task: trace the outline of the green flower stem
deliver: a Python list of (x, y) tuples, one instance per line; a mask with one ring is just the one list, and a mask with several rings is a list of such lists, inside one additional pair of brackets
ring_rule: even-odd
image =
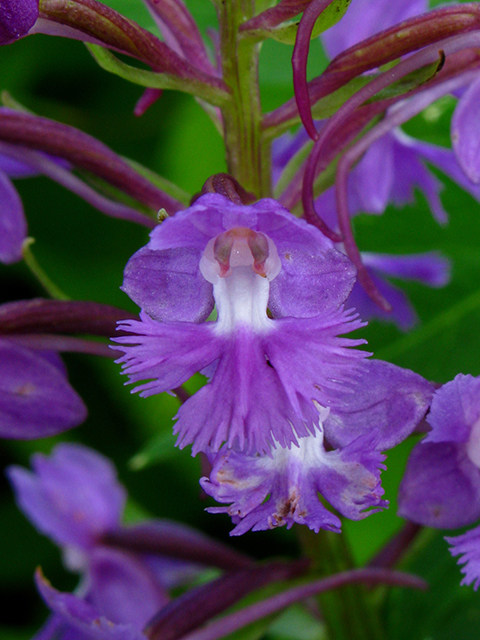
[[(375, 603), (365, 586), (360, 584), (351, 584), (336, 590), (319, 594), (318, 599), (329, 640), (385, 640), (385, 636)], [(351, 554), (344, 536), (328, 531), (322, 530), (317, 534), (304, 527), (298, 527), (298, 534), (304, 553), (312, 560), (312, 570), (320, 575), (325, 577), (353, 569), (354, 563)]]
[(236, 178), (245, 189), (254, 193), (259, 197), (269, 196), (271, 191), (270, 164), (270, 141), (263, 140), (261, 128), (262, 118), (258, 79), (258, 66), (259, 44), (239, 37), (238, 27), (255, 14), (255, 0), (229, 0), (217, 4), (221, 43), (221, 53), (223, 64), (223, 79), (231, 91), (232, 97), (222, 107), (228, 170), (231, 175)]

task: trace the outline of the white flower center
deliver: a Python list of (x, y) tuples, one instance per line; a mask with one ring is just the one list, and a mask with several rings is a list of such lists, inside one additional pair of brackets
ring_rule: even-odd
[(200, 261), (200, 270), (205, 279), (213, 284), (213, 291), (218, 317), (215, 330), (220, 333), (228, 333), (240, 326), (252, 327), (257, 333), (270, 329), (272, 322), (267, 315), (270, 281), (277, 276), (281, 268), (281, 263), (274, 243), (266, 235), (241, 227), (236, 227), (210, 240), (207, 245)]

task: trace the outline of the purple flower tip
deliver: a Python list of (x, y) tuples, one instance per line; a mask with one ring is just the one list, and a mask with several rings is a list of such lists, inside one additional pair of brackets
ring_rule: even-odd
[(8, 44), (26, 35), (38, 18), (39, 12), (39, 4), (38, 0), (3, 0), (0, 4), (0, 44)]

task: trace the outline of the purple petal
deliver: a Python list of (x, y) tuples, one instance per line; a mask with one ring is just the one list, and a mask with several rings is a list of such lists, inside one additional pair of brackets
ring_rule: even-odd
[(434, 389), (431, 384), (416, 373), (379, 360), (367, 360), (358, 379), (353, 382), (348, 392), (338, 392), (332, 403), (330, 414), (325, 423), (325, 435), (330, 444), (336, 447), (345, 447), (359, 437), (369, 433), (375, 433), (376, 447), (380, 451), (394, 447), (410, 435), (425, 414), (430, 404)]
[(115, 624), (106, 618), (93, 606), (74, 595), (60, 592), (54, 589), (45, 579), (40, 572), (37, 572), (36, 580), (38, 588), (43, 598), (51, 610), (59, 616), (74, 629), (84, 633), (86, 637), (96, 640), (145, 640), (145, 635), (131, 624)]
[(472, 429), (480, 417), (480, 379), (469, 375), (458, 374), (453, 380), (445, 384), (439, 389), (435, 393), (427, 420), (433, 429), (426, 436), (426, 441), (433, 442), (444, 442), (467, 443), (472, 435)]
[(371, 298), (366, 292), (361, 284), (357, 282), (353, 288), (347, 302), (348, 306), (354, 307), (365, 320), (375, 319), (395, 323), (402, 331), (408, 331), (415, 325), (418, 320), (416, 312), (405, 294), (399, 289), (387, 281), (378, 277), (369, 269), (370, 276), (382, 295), (392, 308), (392, 312), (387, 312), (380, 308)]
[(449, 283), (450, 278), (451, 262), (438, 252), (434, 251), (421, 254), (401, 255), (375, 254), (362, 252), (362, 258), (365, 265), (388, 276), (417, 281), (432, 287), (442, 287)]
[(408, 146), (418, 154), (439, 169), (462, 188), (468, 192), (478, 201), (480, 201), (480, 186), (472, 183), (460, 166), (457, 160), (455, 153), (450, 149), (445, 148), (413, 139), (400, 132), (396, 131), (396, 136), (403, 144)]
[(480, 527), (476, 527), (462, 535), (455, 537), (445, 537), (446, 541), (453, 546), (450, 551), (453, 556), (461, 556), (458, 561), (458, 564), (466, 564), (461, 570), (465, 576), (460, 584), (465, 585), (470, 585), (473, 583), (476, 591), (480, 585)]
[(10, 467), (8, 473), (15, 490), (19, 506), (40, 531), (54, 539), (60, 545), (71, 545), (85, 549), (89, 549), (100, 535), (118, 526), (125, 500), (125, 490), (118, 484), (115, 471), (110, 462), (99, 454), (83, 446), (70, 444), (61, 444), (56, 447), (51, 457), (47, 458), (37, 453), (32, 460), (34, 472), (32, 473), (20, 467)]
[(417, 188), (421, 191), (427, 199), (433, 215), (440, 224), (447, 223), (448, 216), (444, 209), (439, 197), (439, 193), (443, 188), (443, 184), (432, 174), (428, 170), (421, 161), (419, 155), (411, 145), (403, 143), (403, 135), (395, 134), (397, 139), (395, 147), (395, 180), (392, 186), (391, 199), (397, 206), (401, 206), (414, 200), (414, 189)]
[(474, 184), (480, 183), (480, 135), (478, 129), (478, 121), (480, 117), (480, 80), (476, 80), (470, 86), (459, 101), (452, 118), (451, 133), (453, 148), (459, 163), (465, 173)]
[(301, 437), (315, 431), (316, 415), (312, 399), (323, 405), (329, 404), (330, 398), (356, 375), (359, 363), (367, 354), (347, 348), (364, 342), (336, 337), (363, 325), (356, 317), (340, 310), (322, 317), (302, 320), (286, 319), (271, 321), (270, 331), (258, 334), (241, 326), (231, 334), (215, 334), (216, 323), (198, 325), (191, 323), (157, 323), (143, 313), (143, 322), (127, 321), (119, 327), (138, 334), (115, 339), (126, 354), (120, 360), (132, 382), (153, 379), (137, 388), (145, 396), (173, 389), (181, 384), (194, 373), (212, 365), (209, 371), (211, 381), (180, 408), (175, 432), (179, 433), (179, 444), (183, 446), (195, 442), (193, 452), (212, 448), (218, 450), (225, 440), (231, 446), (252, 451), (268, 451), (273, 442), (272, 437), (283, 446), (295, 440), (295, 433)]
[(366, 352), (346, 348), (363, 343), (336, 337), (362, 325), (352, 316), (341, 311), (321, 319), (306, 319), (302, 321), (287, 319), (277, 321), (276, 328), (262, 337), (245, 330), (239, 330), (224, 341), (223, 352), (210, 382), (185, 403), (178, 412), (179, 420), (175, 428), (182, 446), (194, 442), (193, 452), (200, 450), (218, 450), (223, 442), (247, 453), (267, 453), (276, 443), (284, 447), (296, 442), (296, 436), (303, 437), (316, 431), (317, 413), (311, 400), (315, 400), (323, 406), (329, 405), (331, 396), (350, 382), (358, 372)]
[(157, 320), (168, 321), (200, 322), (206, 320), (214, 306), (212, 285), (203, 278), (198, 267), (201, 255), (197, 249), (187, 247), (153, 251), (147, 246), (138, 251), (130, 260), (125, 269), (122, 289), (137, 304), (152, 317)]
[(321, 528), (340, 532), (341, 521), (325, 508), (318, 497), (318, 492), (343, 515), (355, 520), (362, 519), (374, 511), (366, 510), (373, 506), (376, 510), (387, 505), (380, 497), (384, 493), (380, 486), (379, 471), (384, 456), (372, 449), (371, 442), (351, 445), (342, 451), (324, 451), (322, 434), (317, 432), (316, 436), (299, 439), (299, 447), (284, 448), (276, 447), (270, 456), (249, 456), (235, 452), (222, 450), (215, 459), (210, 479), (204, 478), (201, 482), (203, 489), (221, 503), (233, 503), (227, 507), (216, 507), (208, 510), (215, 513), (228, 513), (237, 525), (231, 535), (239, 535), (249, 530), (263, 530), (286, 525), (289, 529), (294, 523), (305, 524), (317, 533)]
[(29, 177), (38, 174), (38, 170), (34, 169), (27, 164), (25, 164), (18, 160), (9, 157), (4, 155), (0, 155), (0, 171), (6, 174), (12, 178), (16, 178)]
[(359, 163), (354, 169), (349, 179), (352, 183), (350, 188), (354, 195), (352, 213), (363, 212), (382, 215), (389, 201), (392, 185), (395, 179), (394, 154), (393, 142), (390, 136), (384, 136), (373, 144), (369, 148)]
[(32, 351), (3, 338), (0, 342), (0, 394), (1, 436), (6, 438), (27, 439), (46, 437), (76, 426), (85, 420), (87, 411), (83, 402), (69, 384), (63, 372), (55, 365), (49, 362), (41, 352)]
[(441, 528), (457, 528), (471, 523), (480, 517), (480, 470), (467, 458), (464, 445), (453, 443), (434, 443), (422, 442), (413, 449), (408, 462), (406, 472), (399, 489), (399, 515), (426, 526)]
[(130, 624), (135, 628), (141, 630), (154, 615), (169, 601), (169, 597), (147, 564), (124, 552), (97, 546), (90, 557), (89, 570), (90, 586), (87, 600), (104, 616), (116, 624)]
[(14, 41), (19, 38), (25, 36), (38, 18), (39, 8), (39, 4), (38, 0), (2, 0), (0, 8), (0, 45), (7, 44)]
[[(182, 320), (188, 316), (188, 306), (195, 295), (199, 296), (190, 313), (191, 318), (202, 317), (211, 303), (211, 288), (203, 285), (199, 294), (199, 281), (194, 273), (195, 257), (200, 258), (209, 240), (226, 231), (238, 227), (245, 227), (265, 234), (273, 241), (277, 249), (282, 266), (280, 273), (271, 283), (269, 306), (274, 316), (308, 317), (320, 314), (327, 308), (336, 308), (344, 302), (354, 283), (355, 270), (349, 259), (334, 249), (333, 244), (314, 227), (294, 217), (274, 200), (264, 199), (250, 206), (239, 205), (218, 194), (208, 194), (199, 198), (192, 207), (168, 219), (153, 231), (147, 248), (152, 254), (143, 248), (132, 258), (126, 271), (127, 277), (124, 289), (143, 308), (155, 317), (159, 313), (167, 314), (170, 320)], [(168, 287), (157, 293), (156, 285), (152, 295), (151, 287), (141, 284), (145, 277), (145, 266), (147, 259), (150, 271), (156, 254), (162, 263), (158, 269), (162, 274), (158, 281), (162, 288), (171, 268), (174, 294)], [(178, 295), (180, 285), (185, 286), (185, 297)], [(155, 305), (151, 299), (158, 295), (162, 305)], [(147, 276), (149, 285), (154, 283), (153, 278)], [(169, 311), (161, 310), (159, 306), (170, 307)], [(179, 309), (174, 305), (179, 297)]]
[(388, 0), (357, 0), (351, 4), (342, 20), (322, 34), (321, 38), (330, 58), (333, 58), (344, 50), (373, 35), (408, 18), (424, 13), (428, 10), (428, 0), (402, 0), (402, 2), (392, 2)]
[(0, 218), (0, 261), (7, 265), (18, 261), (22, 259), (22, 246), (27, 234), (27, 224), (21, 200), (17, 192), (12, 184), (5, 174), (0, 171), (0, 200), (2, 207)]

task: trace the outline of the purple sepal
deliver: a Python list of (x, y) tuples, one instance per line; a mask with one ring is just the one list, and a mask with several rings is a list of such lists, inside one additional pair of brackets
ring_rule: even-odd
[(360, 283), (355, 284), (347, 301), (348, 305), (354, 307), (359, 313), (361, 317), (367, 320), (375, 319), (387, 322), (394, 322), (402, 331), (408, 331), (415, 325), (418, 320), (416, 312), (404, 292), (387, 281), (377, 276), (372, 269), (368, 269), (369, 274), (380, 293), (391, 306), (392, 312), (383, 311), (371, 298)]
[(38, 17), (39, 11), (39, 4), (38, 0), (2, 0), (0, 7), (0, 45), (11, 43), (21, 37), (25, 36), (34, 24)]
[(445, 384), (435, 393), (427, 420), (433, 429), (427, 435), (425, 442), (444, 442), (467, 443), (471, 436), (472, 428), (480, 417), (480, 379), (469, 375), (458, 374), (453, 380)]
[(384, 456), (373, 449), (370, 437), (362, 438), (340, 451), (325, 451), (321, 431), (314, 436), (299, 439), (299, 447), (284, 448), (278, 447), (272, 451), (271, 457), (263, 456), (249, 456), (231, 451), (220, 451), (214, 461), (210, 479), (204, 477), (200, 482), (205, 491), (219, 502), (232, 504), (226, 507), (215, 507), (207, 510), (214, 513), (229, 513), (236, 526), (230, 535), (240, 535), (251, 529), (257, 531), (285, 525), (289, 528), (295, 523), (304, 524), (317, 533), (321, 528), (339, 532), (341, 527), (339, 518), (327, 510), (319, 499), (318, 492), (342, 515), (355, 520), (362, 519), (388, 504), (381, 497), (383, 493), (379, 477)]
[(122, 551), (101, 547), (96, 547), (91, 555), (89, 563), (89, 592), (86, 599), (106, 618), (116, 624), (131, 624), (137, 629), (142, 629), (147, 623), (170, 599), (167, 593), (161, 586), (154, 573), (144, 561)]
[(83, 633), (85, 638), (90, 638), (94, 640), (145, 640), (145, 635), (131, 624), (115, 624), (100, 613), (94, 606), (74, 595), (60, 592), (53, 588), (43, 576), (40, 571), (37, 571), (36, 578), (37, 587), (46, 603), (52, 611), (73, 628), (75, 638), (78, 638), (77, 632)]
[(7, 265), (22, 260), (22, 246), (27, 234), (27, 224), (21, 200), (16, 190), (6, 175), (0, 171), (0, 201), (2, 207), (0, 219), (0, 261)]
[(451, 129), (451, 135), (453, 148), (459, 163), (465, 173), (474, 184), (480, 183), (480, 135), (478, 129), (478, 122), (480, 115), (480, 80), (477, 80), (471, 84), (459, 101), (452, 118)]
[(125, 269), (122, 290), (147, 313), (156, 320), (167, 321), (202, 322), (207, 318), (213, 309), (214, 303), (212, 286), (201, 274), (198, 267), (201, 255), (195, 248), (186, 247), (152, 251), (148, 246), (139, 250), (129, 261)]
[(422, 525), (440, 528), (457, 528), (474, 522), (480, 515), (480, 470), (468, 459), (464, 446), (453, 442), (445, 442), (437, 443), (421, 442), (413, 449), (408, 462), (406, 472), (399, 489), (399, 515)]
[(30, 439), (45, 437), (56, 434), (78, 425), (86, 419), (87, 410), (82, 400), (69, 384), (64, 370), (60, 368), (41, 352), (25, 348), (6, 339), (0, 339), (0, 409), (1, 420), (0, 435), (5, 438)]
[(446, 541), (453, 546), (450, 551), (453, 556), (461, 556), (458, 561), (458, 564), (466, 564), (461, 570), (464, 575), (461, 585), (473, 585), (476, 591), (480, 585), (480, 527), (478, 526), (462, 535), (455, 537), (445, 537)]
[(344, 17), (336, 24), (320, 36), (330, 58), (333, 58), (348, 48), (373, 35), (407, 19), (426, 12), (428, 8), (428, 0), (404, 0), (400, 2), (392, 2), (388, 0), (376, 0), (372, 2), (368, 0), (356, 0), (349, 7)]
[(93, 546), (100, 535), (118, 526), (126, 497), (124, 489), (118, 483), (115, 470), (109, 461), (99, 454), (78, 444), (61, 444), (56, 447), (52, 456), (48, 458), (40, 454), (34, 455), (32, 461), (33, 473), (17, 466), (9, 467), (8, 474), (15, 490), (17, 500), (22, 511), (34, 522), (35, 526), (62, 546), (74, 546), (87, 550)]
[(365, 265), (387, 276), (399, 278), (407, 280), (414, 280), (434, 288), (446, 286), (450, 279), (451, 264), (449, 260), (436, 251), (433, 251), (420, 254), (400, 255), (376, 254), (362, 252), (362, 259)]
[(390, 363), (377, 360), (367, 360), (364, 364), (361, 374), (352, 384), (348, 391), (338, 392), (332, 400), (331, 411), (325, 422), (325, 436), (329, 443), (335, 447), (345, 447), (359, 437), (369, 433), (375, 435), (377, 449), (381, 451), (394, 447), (411, 434), (428, 409), (434, 392), (433, 386), (419, 375), (409, 370), (401, 368)]

